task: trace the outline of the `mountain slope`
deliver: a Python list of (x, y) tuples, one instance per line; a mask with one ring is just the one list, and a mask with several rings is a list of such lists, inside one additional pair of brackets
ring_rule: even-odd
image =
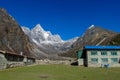
[(118, 34), (112, 38), (108, 43), (108, 45), (120, 45), (120, 34)]
[(23, 54), (28, 56), (32, 56), (32, 52), (30, 51), (32, 48), (33, 47), (29, 44), (29, 40), (28, 38), (24, 33), (21, 28), (15, 20), (14, 18), (9, 15), (5, 9), (1, 8), (0, 9), (0, 49), (5, 51), (9, 51), (14, 53), (16, 54), (20, 54), (20, 52), (23, 52)]
[(76, 51), (80, 50), (86, 45), (108, 45), (108, 42), (111, 41), (112, 38), (118, 34), (116, 33), (115, 32), (104, 29), (103, 28), (92, 25), (92, 26), (89, 27), (86, 31), (83, 36), (78, 39), (72, 46), (73, 48), (66, 53), (63, 53), (62, 56), (64, 56), (75, 57), (76, 55)]

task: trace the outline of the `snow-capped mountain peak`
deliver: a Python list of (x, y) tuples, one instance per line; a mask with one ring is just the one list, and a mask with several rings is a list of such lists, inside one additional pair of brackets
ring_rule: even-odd
[[(54, 35), (50, 31), (45, 31), (40, 24), (37, 24), (32, 30), (29, 30), (29, 28), (26, 27), (22, 27), (23, 31), (28, 35), (29, 35), (29, 36), (33, 40), (33, 43), (35, 41), (35, 44), (37, 41), (38, 43), (43, 43), (44, 42), (44, 43), (48, 43), (48, 42), (50, 43), (51, 42), (51, 43), (54, 43), (54, 42), (56, 43), (56, 42), (63, 42), (63, 40), (61, 38), (58, 34), (55, 34)], [(35, 40), (36, 40), (36, 41)]]
[[(49, 36), (51, 35), (50, 31), (45, 31), (40, 24), (37, 24), (31, 31), (32, 37), (34, 37), (36, 39), (40, 40), (39, 41), (39, 42), (46, 41), (47, 41)], [(38, 38), (39, 38), (40, 39), (38, 39)]]
[(45, 50), (45, 53), (47, 51), (49, 53), (54, 53), (55, 54), (59, 52), (60, 53), (64, 53), (64, 52), (69, 50), (70, 48), (71, 50), (71, 46), (78, 38), (77, 37), (66, 41), (62, 40), (59, 34), (53, 34), (49, 31), (44, 30), (40, 24), (38, 24), (31, 30), (28, 28), (24, 27), (22, 28), (26, 35), (28, 35), (31, 41), (31, 42), (36, 44), (38, 49), (41, 48), (39, 49)]
[(38, 24), (31, 30), (35, 31), (33, 30), (38, 31), (44, 31), (44, 30), (40, 24)]

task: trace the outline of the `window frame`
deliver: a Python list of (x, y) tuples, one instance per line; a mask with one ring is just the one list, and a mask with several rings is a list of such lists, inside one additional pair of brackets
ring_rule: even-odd
[(118, 55), (117, 51), (111, 51), (111, 55), (113, 56), (117, 56)]
[(108, 58), (101, 58), (101, 62), (106, 63), (108, 63)]
[(95, 56), (98, 55), (97, 51), (96, 50), (92, 50), (91, 52), (91, 56)]
[[(111, 62), (114, 63), (119, 63), (119, 59), (117, 58), (111, 58)], [(116, 60), (115, 61), (115, 59), (116, 59)]]
[(98, 63), (98, 58), (91, 58), (91, 62), (94, 63)]
[(107, 56), (107, 54), (108, 56), (107, 51), (101, 51), (101, 55), (103, 56)]

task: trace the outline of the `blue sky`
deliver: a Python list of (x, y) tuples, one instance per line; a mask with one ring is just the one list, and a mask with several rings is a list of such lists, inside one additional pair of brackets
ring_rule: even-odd
[(77, 36), (81, 36), (89, 26), (93, 24), (97, 26), (100, 26), (106, 29), (112, 30), (118, 32), (120, 32), (120, 1), (118, 0), (0, 0), (0, 7), (2, 7), (6, 9), (17, 21), (21, 26), (26, 26), (30, 28), (33, 28), (37, 23), (41, 24), (44, 29), (47, 30), (51, 31), (53, 34), (57, 34), (61, 35), (62, 39), (66, 40)]

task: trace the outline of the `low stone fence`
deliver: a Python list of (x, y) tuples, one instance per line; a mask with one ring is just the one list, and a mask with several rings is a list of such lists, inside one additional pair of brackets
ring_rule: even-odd
[(46, 60), (36, 60), (36, 64), (64, 64), (69, 65), (70, 63), (70, 61), (58, 61)]
[(10, 61), (12, 62), (8, 61), (7, 68), (10, 68), (23, 66), (25, 65), (24, 62), (14, 62)]

